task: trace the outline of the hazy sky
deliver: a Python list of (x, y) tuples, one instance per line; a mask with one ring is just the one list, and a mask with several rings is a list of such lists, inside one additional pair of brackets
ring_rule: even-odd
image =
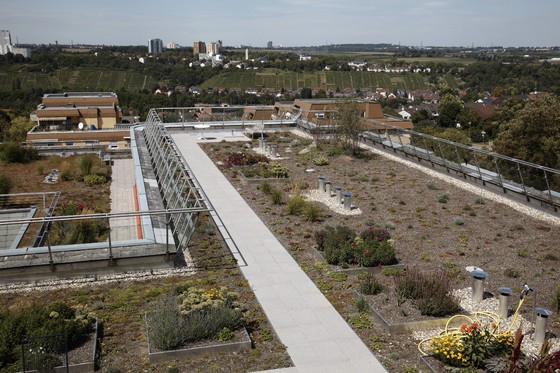
[(155, 1), (135, 0), (52, 0), (48, 1), (28, 0), (0, 0), (0, 29), (10, 30), (13, 43), (72, 43), (118, 45), (146, 45), (149, 38), (161, 38), (164, 43), (175, 42), (183, 46), (191, 46), (194, 40), (211, 41), (222, 40), (225, 46), (248, 45), (264, 47), (268, 41), (286, 46), (308, 46), (345, 43), (389, 43), (406, 45), (465, 46), (560, 46), (560, 0), (446, 0), (438, 1), (384, 0), (164, 0)]

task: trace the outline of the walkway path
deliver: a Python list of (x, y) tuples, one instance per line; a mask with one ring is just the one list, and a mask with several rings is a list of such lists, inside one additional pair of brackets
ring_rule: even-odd
[[(241, 269), (277, 334), (286, 347), (295, 367), (274, 371), (278, 373), (347, 372), (386, 372), (383, 367), (366, 346), (313, 283), (290, 255), (196, 143), (198, 138), (197, 134), (181, 133), (172, 136), (212, 204), (237, 244), (248, 265)], [(215, 132), (211, 134), (218, 141), (225, 137)]]
[[(111, 207), (110, 211), (114, 213), (119, 212), (130, 212), (134, 211), (134, 195), (133, 188), (135, 181), (134, 165), (132, 159), (115, 159), (112, 168), (111, 197)], [(111, 237), (112, 241), (137, 240), (135, 217), (127, 218), (110, 219)]]

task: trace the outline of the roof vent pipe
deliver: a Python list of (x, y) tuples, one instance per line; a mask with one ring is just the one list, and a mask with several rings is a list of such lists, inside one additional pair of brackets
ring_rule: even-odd
[(480, 302), (483, 300), (484, 292), (484, 282), (488, 274), (485, 272), (476, 270), (471, 272), (472, 278), (472, 300), (475, 302)]

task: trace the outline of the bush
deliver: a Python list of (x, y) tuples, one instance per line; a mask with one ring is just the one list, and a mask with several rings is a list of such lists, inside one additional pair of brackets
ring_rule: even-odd
[(158, 349), (163, 350), (169, 350), (174, 349), (179, 346), (184, 342), (183, 330), (185, 326), (185, 322), (178, 308), (174, 297), (168, 297), (159, 301), (151, 311), (147, 313), (148, 332), (148, 336), (151, 344)]
[(344, 266), (351, 264), (368, 267), (380, 265), (388, 265), (396, 263), (395, 253), (390, 240), (377, 240), (389, 237), (389, 233), (384, 230), (368, 228), (363, 235), (357, 236), (353, 230), (345, 226), (340, 225), (334, 228), (328, 225), (323, 231), (315, 232), (315, 237), (319, 250), (324, 250), (324, 256), (329, 264)]
[(360, 297), (355, 298), (354, 303), (355, 306), (357, 311), (361, 313), (369, 313), (370, 311), (370, 307), (367, 301), (363, 296), (358, 296)]
[(89, 175), (85, 175), (83, 178), (85, 183), (89, 184), (90, 185), (98, 185), (103, 184), (107, 182), (107, 180), (105, 176), (90, 174)]
[(262, 181), (264, 182), (261, 182), (259, 188), (263, 193), (268, 195), (271, 194), (271, 193), (273, 189), (271, 185), (271, 184), (266, 181)]
[(18, 143), (13, 142), (5, 144), (0, 148), (1, 152), (0, 157), (4, 159), (8, 163), (27, 163), (31, 161), (39, 158), (37, 151), (33, 148), (29, 147), (23, 147)]
[[(21, 354), (20, 340), (27, 337), (36, 337), (57, 334), (66, 334), (69, 349), (77, 347), (86, 333), (91, 332), (93, 321), (82, 315), (76, 315), (75, 310), (63, 303), (53, 303), (47, 306), (34, 304), (15, 313), (7, 310), (0, 312), (0, 368), (9, 367), (19, 361)], [(32, 350), (37, 349), (45, 352), (36, 356), (43, 358), (40, 364), (49, 364), (50, 359), (47, 355), (61, 353), (64, 347), (59, 338), (41, 340), (39, 344), (33, 342)], [(5, 371), (15, 371), (9, 368)]]
[(306, 221), (310, 221), (312, 222), (320, 220), (322, 216), (322, 210), (319, 204), (318, 204), (314, 202), (310, 202), (306, 201), (302, 214)]
[(423, 315), (434, 316), (444, 316), (456, 313), (460, 310), (458, 303), (448, 295), (451, 289), (450, 278), (445, 272), (440, 272), (425, 274), (416, 269), (406, 269), (404, 276), (395, 278), (396, 285), (395, 290), (399, 297), (414, 300), (417, 307)]
[(279, 205), (284, 203), (284, 197), (282, 191), (281, 191), (277, 189), (272, 189), (270, 193), (271, 199), (272, 199), (272, 203), (276, 205)]
[(4, 174), (0, 174), (0, 194), (9, 194), (13, 186), (13, 182), (11, 178), (8, 176)]
[(391, 239), (390, 232), (386, 229), (371, 227), (369, 227), (360, 233), (360, 237), (365, 241), (385, 241)]
[(328, 165), (329, 163), (329, 159), (323, 156), (320, 156), (313, 159), (312, 160), (312, 161), (315, 165), (320, 166)]
[(288, 200), (288, 202), (286, 208), (287, 213), (290, 215), (298, 215), (302, 213), (303, 213), (306, 203), (306, 201), (303, 196), (302, 196), (298, 194), (293, 196)]
[(360, 293), (367, 295), (377, 295), (383, 291), (383, 287), (377, 279), (373, 273), (367, 273), (360, 281), (359, 285), (359, 289)]
[(95, 163), (95, 159), (93, 155), (89, 154), (84, 155), (77, 159), (77, 161), (82, 177), (85, 177), (86, 175), (90, 175), (92, 172), (93, 167)]
[(71, 181), (73, 178), (73, 172), (67, 169), (66, 170), (62, 170), (60, 174), (60, 179), (63, 181)]
[(443, 193), (439, 195), (438, 196), (438, 202), (443, 204), (448, 202), (449, 197), (447, 193)]

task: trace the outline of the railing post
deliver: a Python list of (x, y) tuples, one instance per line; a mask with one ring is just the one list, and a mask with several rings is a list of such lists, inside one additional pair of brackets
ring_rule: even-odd
[(108, 216), (107, 219), (107, 223), (109, 231), (108, 239), (109, 251), (109, 264), (108, 262), (109, 267), (113, 267), (115, 264), (112, 250), (112, 246), (111, 233), (110, 220)]
[(50, 242), (49, 234), (50, 230), (50, 223), (48, 223), (46, 231), (46, 240), (48, 249), (49, 259), (49, 264), (51, 272), (55, 272), (55, 267), (52, 254), (52, 250)]
[(170, 259), (169, 244), (169, 230), (170, 218), (170, 214), (168, 213), (166, 213), (166, 259), (165, 259), (167, 263)]

